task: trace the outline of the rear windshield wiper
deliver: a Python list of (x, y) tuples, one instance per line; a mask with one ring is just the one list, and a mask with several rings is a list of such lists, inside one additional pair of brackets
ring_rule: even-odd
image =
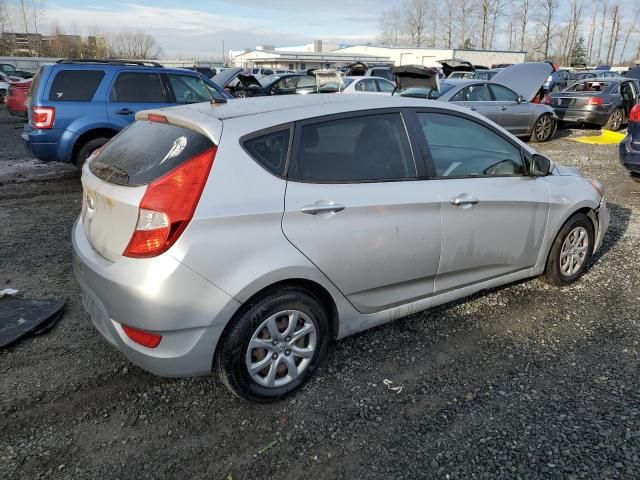
[(94, 164), (92, 171), (100, 178), (108, 182), (112, 177), (116, 177), (123, 180), (123, 181), (128, 182), (129, 178), (129, 174), (122, 168), (115, 165), (99, 166)]

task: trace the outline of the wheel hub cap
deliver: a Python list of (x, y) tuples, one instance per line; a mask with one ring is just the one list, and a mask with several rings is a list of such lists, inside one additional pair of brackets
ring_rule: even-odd
[(247, 348), (245, 356), (245, 364), (251, 378), (261, 386), (273, 388), (285, 386), (295, 380), (306, 370), (314, 355), (317, 342), (317, 334), (315, 325), (309, 316), (299, 310), (285, 310), (272, 315), (262, 322), (254, 332)]
[(566, 277), (570, 277), (574, 275), (581, 269), (585, 262), (589, 245), (589, 238), (587, 230), (583, 227), (575, 227), (566, 237), (561, 250), (560, 257), (560, 273)]

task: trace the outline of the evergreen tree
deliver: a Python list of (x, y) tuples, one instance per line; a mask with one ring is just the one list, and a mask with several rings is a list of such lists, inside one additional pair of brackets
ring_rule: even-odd
[(583, 36), (580, 36), (573, 49), (571, 53), (570, 63), (571, 65), (582, 64), (586, 64), (586, 49), (584, 44), (585, 40), (584, 40)]

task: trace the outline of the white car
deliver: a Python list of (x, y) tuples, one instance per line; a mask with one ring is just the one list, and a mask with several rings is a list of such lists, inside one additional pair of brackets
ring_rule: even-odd
[(397, 86), (394, 83), (386, 79), (379, 77), (345, 77), (343, 79), (345, 86), (343, 93), (348, 94), (361, 94), (384, 95), (391, 95)]

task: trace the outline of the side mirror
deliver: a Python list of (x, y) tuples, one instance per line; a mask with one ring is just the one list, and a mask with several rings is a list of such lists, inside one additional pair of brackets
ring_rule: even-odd
[(551, 161), (546, 157), (542, 155), (538, 154), (534, 154), (531, 161), (531, 176), (538, 177), (543, 177), (548, 175), (550, 171), (551, 167)]
[(525, 102), (525, 101), (524, 97), (520, 96), (518, 96), (517, 103), (520, 104)]

